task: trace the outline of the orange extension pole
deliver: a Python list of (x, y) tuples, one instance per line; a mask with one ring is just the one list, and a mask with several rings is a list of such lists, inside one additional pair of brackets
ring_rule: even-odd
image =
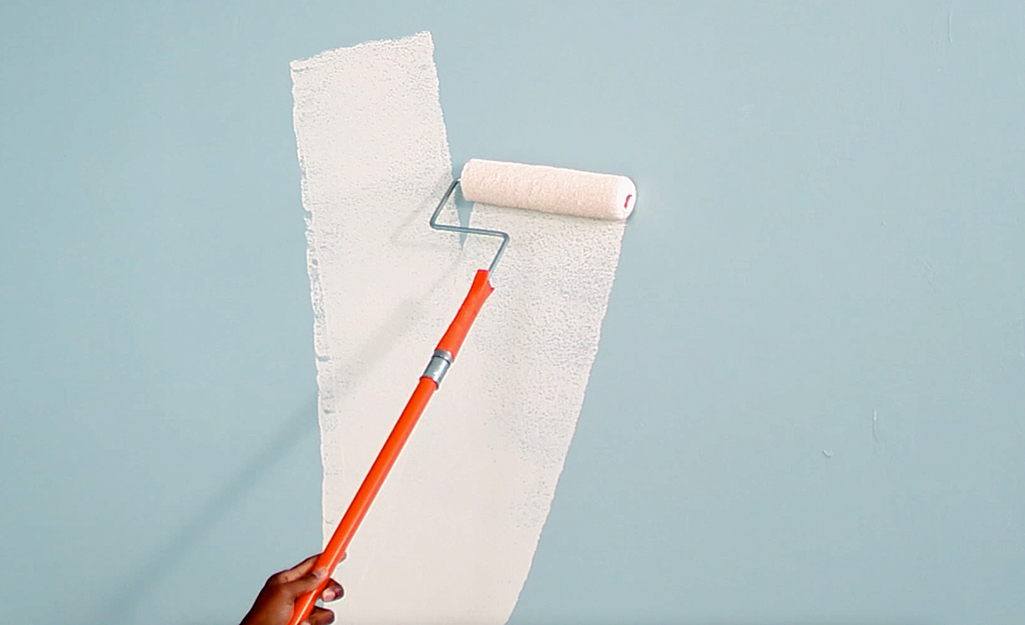
[[(319, 556), (314, 568), (327, 568), (330, 575), (342, 557), (416, 424), (452, 362), (453, 362), (482, 306), (493, 290), (489, 280), (489, 271), (481, 269), (477, 272), (469, 292), (453, 321), (439, 343), (427, 368), (408, 402), (323, 552)], [(308, 617), (328, 582), (326, 578), (318, 588), (301, 596), (296, 602), (289, 625), (298, 625)]]

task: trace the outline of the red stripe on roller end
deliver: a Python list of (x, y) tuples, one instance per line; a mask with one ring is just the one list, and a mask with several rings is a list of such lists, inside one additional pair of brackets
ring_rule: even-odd
[(624, 203), (624, 209), (628, 208), (629, 206), (630, 201), (632, 197), (632, 194), (628, 194)]

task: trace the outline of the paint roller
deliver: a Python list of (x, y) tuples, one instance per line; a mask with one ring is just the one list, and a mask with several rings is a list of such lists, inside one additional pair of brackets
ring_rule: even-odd
[[(586, 218), (623, 221), (633, 212), (637, 191), (633, 182), (625, 176), (594, 173), (563, 168), (477, 159), (471, 159), (464, 166), (460, 177), (450, 185), (431, 216), (429, 224), (435, 230), (498, 238), (502, 241), (489, 267), (477, 271), (467, 296), (433, 353), (413, 393), (328, 543), (315, 564), (315, 569), (325, 568), (331, 573), (339, 562), (425, 408), (453, 363), (479, 311), (493, 290), (490, 279), (509, 242), (509, 235), (502, 231), (438, 224), (438, 216), (459, 185), (465, 199), (476, 203), (525, 209)], [(326, 577), (320, 587), (301, 596), (296, 602), (289, 625), (298, 625), (307, 618), (328, 581)]]

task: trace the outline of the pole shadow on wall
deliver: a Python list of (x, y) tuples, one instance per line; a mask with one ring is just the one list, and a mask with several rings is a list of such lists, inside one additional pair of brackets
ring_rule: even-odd
[(254, 489), (271, 470), (295, 445), (312, 432), (317, 421), (317, 400), (314, 396), (292, 415), (249, 462), (219, 491), (209, 500), (191, 520), (184, 524), (150, 560), (131, 575), (128, 583), (112, 595), (99, 609), (95, 617), (90, 621), (91, 625), (111, 625), (124, 622), (132, 616), (143, 599), (162, 582), (169, 572), (174, 570), (219, 521), (248, 493)]
[[(205, 504), (197, 514), (169, 539), (163, 548), (131, 576), (131, 581), (114, 593), (99, 609), (88, 625), (117, 625), (131, 618), (142, 601), (195, 547), (220, 519), (263, 479), (286, 453), (312, 431), (317, 423), (317, 399), (315, 395), (288, 419), (279, 430), (239, 472), (231, 481)], [(423, 302), (442, 284), (459, 262), (455, 258), (439, 279), (429, 286), (421, 299), (405, 299), (375, 330), (373, 334), (348, 362), (335, 362), (335, 378), (347, 382), (339, 394), (344, 394), (344, 388), (352, 388), (367, 374), (374, 371), (376, 363), (389, 353), (399, 339), (405, 335), (422, 312)], [(429, 196), (415, 214), (426, 221), (437, 200)], [(404, 226), (400, 226), (393, 234), (393, 240), (402, 245), (399, 235)], [(438, 186), (447, 185), (443, 180)]]

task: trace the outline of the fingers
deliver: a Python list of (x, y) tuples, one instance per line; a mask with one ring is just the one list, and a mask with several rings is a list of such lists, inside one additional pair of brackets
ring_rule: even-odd
[(298, 564), (291, 568), (280, 572), (274, 575), (268, 580), (268, 584), (277, 585), (287, 584), (292, 582), (305, 576), (311, 572), (320, 554), (316, 554), (307, 558)]
[(324, 568), (318, 568), (298, 579), (280, 586), (281, 590), (289, 597), (297, 597), (306, 592), (313, 591), (325, 585), (328, 577), (328, 571)]
[(327, 585), (321, 595), (321, 599), (325, 602), (330, 602), (339, 599), (344, 595), (344, 591), (341, 585), (333, 579), (329, 579)]
[(333, 611), (325, 608), (315, 607), (305, 622), (309, 625), (327, 625), (334, 622), (335, 618)]

